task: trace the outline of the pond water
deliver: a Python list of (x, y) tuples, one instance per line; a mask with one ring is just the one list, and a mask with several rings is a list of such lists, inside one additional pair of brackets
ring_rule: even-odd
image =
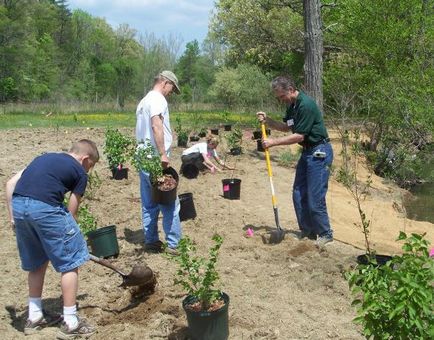
[(407, 213), (407, 217), (411, 219), (422, 221), (426, 221), (434, 223), (434, 182), (429, 182), (422, 184), (418, 185), (411, 191), (414, 196), (412, 199), (408, 199), (404, 201), (404, 203)]

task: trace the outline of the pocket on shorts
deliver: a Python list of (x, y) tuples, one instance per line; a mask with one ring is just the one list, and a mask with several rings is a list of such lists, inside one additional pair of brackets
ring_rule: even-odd
[(77, 223), (71, 215), (67, 213), (65, 217), (64, 233), (63, 238), (63, 242), (65, 255), (70, 256), (68, 255), (74, 254), (81, 250), (84, 247), (86, 247), (86, 243)]

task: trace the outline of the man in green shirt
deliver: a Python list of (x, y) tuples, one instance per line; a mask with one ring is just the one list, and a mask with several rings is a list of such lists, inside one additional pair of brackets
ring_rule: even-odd
[(257, 112), (259, 122), (265, 122), (270, 128), (285, 132), (293, 132), (283, 137), (262, 139), (263, 147), (268, 148), (280, 145), (301, 144), (303, 150), (297, 165), (295, 178), (293, 186), (293, 202), (302, 238), (306, 237), (315, 240), (318, 246), (322, 246), (333, 241), (333, 232), (330, 225), (326, 204), (326, 196), (331, 165), (333, 160), (333, 152), (321, 112), (313, 99), (297, 89), (293, 80), (289, 77), (279, 76), (272, 81), (271, 86), (277, 98), (287, 104), (287, 110), (282, 123), (268, 118), (265, 112)]

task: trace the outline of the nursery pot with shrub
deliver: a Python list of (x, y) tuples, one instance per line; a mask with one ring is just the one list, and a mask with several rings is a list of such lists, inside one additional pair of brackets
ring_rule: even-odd
[(104, 258), (113, 257), (117, 257), (119, 254), (119, 247), (116, 232), (116, 226), (112, 225), (100, 228), (97, 228), (97, 223), (96, 219), (90, 210), (88, 205), (84, 204), (79, 207), (78, 216), (78, 223), (82, 232), (87, 240), (87, 242), (91, 249), (91, 253), (96, 256)]
[(213, 236), (214, 246), (209, 249), (209, 256), (207, 259), (198, 255), (196, 247), (192, 240), (186, 237), (181, 240), (177, 248), (179, 255), (170, 258), (177, 262), (179, 266), (174, 283), (184, 288), (187, 295), (182, 303), (183, 308), (187, 316), (189, 335), (191, 339), (199, 340), (203, 339), (212, 340), (224, 340), (228, 339), (229, 333), (228, 314), (229, 302), (229, 296), (215, 287), (219, 276), (216, 265), (219, 250), (223, 241), (222, 237), (217, 234)]
[(179, 178), (178, 174), (175, 169), (170, 167), (163, 170), (160, 157), (148, 139), (143, 143), (139, 144), (133, 158), (133, 163), (138, 171), (143, 171), (149, 174), (150, 181), (152, 186), (152, 199), (155, 203), (162, 204), (169, 204), (176, 200), (177, 196), (177, 189)]
[(189, 137), (189, 133), (188, 132), (182, 125), (181, 119), (182, 118), (178, 117), (176, 119), (176, 124), (174, 129), (177, 135), (177, 143), (178, 147), (186, 147), (188, 142)]
[(364, 264), (360, 264), (345, 274), (354, 298), (352, 305), (357, 307), (358, 316), (352, 321), (361, 325), (363, 334), (368, 338), (379, 339), (432, 339), (434, 332), (434, 315), (432, 311), (433, 302), (434, 262), (429, 253), (429, 241), (424, 239), (424, 235), (413, 234), (409, 236), (402, 232), (396, 241), (404, 241), (403, 254), (399, 256), (395, 256), (385, 264), (381, 266), (374, 260)]
[(232, 129), (232, 131), (226, 135), (226, 139), (227, 145), (232, 155), (240, 155), (242, 151), (241, 147), (242, 137), (242, 131), (240, 127), (236, 126)]
[(109, 167), (112, 172), (113, 179), (119, 180), (128, 178), (128, 168), (123, 167), (128, 160), (131, 153), (131, 148), (134, 146), (133, 139), (127, 136), (123, 135), (120, 131), (116, 129), (108, 128), (105, 133), (104, 155), (106, 155), (109, 165)]

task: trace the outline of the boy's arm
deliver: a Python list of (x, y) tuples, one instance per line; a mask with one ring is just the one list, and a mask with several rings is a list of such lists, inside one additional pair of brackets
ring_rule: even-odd
[(12, 206), (12, 196), (17, 183), (21, 176), (24, 170), (24, 169), (15, 174), (10, 180), (7, 181), (6, 186), (6, 197), (7, 207), (11, 224), (14, 225), (13, 211)]
[(81, 196), (75, 193), (71, 193), (69, 201), (68, 208), (69, 211), (72, 215), (77, 222), (78, 220), (78, 214), (77, 216), (79, 206), (81, 201)]

